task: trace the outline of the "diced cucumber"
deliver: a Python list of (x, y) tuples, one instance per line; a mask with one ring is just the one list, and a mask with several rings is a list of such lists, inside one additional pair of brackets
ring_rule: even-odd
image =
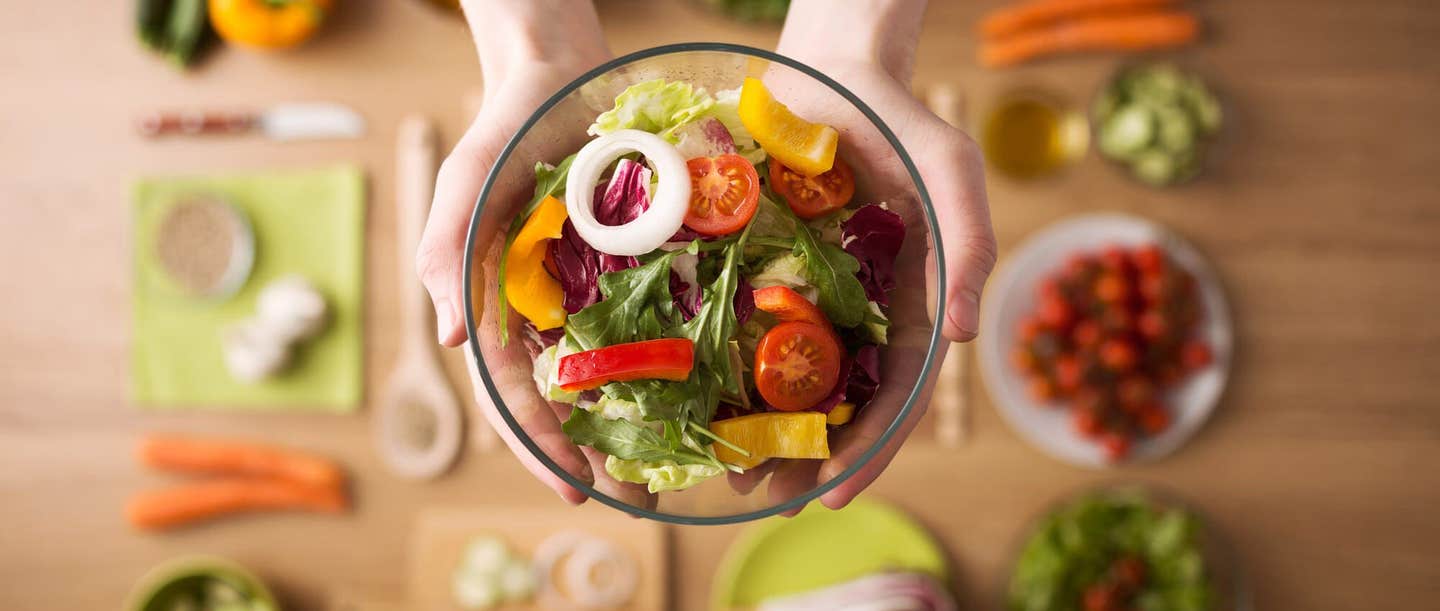
[(1099, 146), (1102, 152), (1109, 156), (1120, 159), (1128, 159), (1136, 153), (1148, 147), (1154, 142), (1156, 134), (1156, 115), (1147, 105), (1131, 104), (1119, 109), (1103, 124), (1099, 140)]
[(1184, 81), (1182, 74), (1172, 65), (1155, 65), (1141, 70), (1132, 81), (1133, 94), (1137, 100), (1143, 100), (1158, 105), (1172, 105), (1178, 102)]
[(1177, 168), (1174, 157), (1166, 153), (1158, 151), (1147, 151), (1136, 156), (1131, 163), (1131, 169), (1135, 176), (1143, 182), (1155, 186), (1165, 186), (1174, 181), (1177, 173)]
[(1092, 119), (1098, 123), (1102, 123), (1108, 119), (1118, 108), (1122, 103), (1121, 94), (1116, 88), (1108, 88), (1101, 93), (1094, 102), (1091, 112)]
[(1187, 90), (1186, 100), (1199, 125), (1200, 129), (1206, 134), (1213, 134), (1218, 131), (1223, 119), (1223, 111), (1217, 98), (1207, 89), (1197, 81), (1192, 88)]
[(1192, 150), (1197, 144), (1195, 129), (1195, 121), (1189, 113), (1179, 106), (1167, 106), (1155, 109), (1159, 127), (1158, 144), (1165, 151), (1178, 154)]

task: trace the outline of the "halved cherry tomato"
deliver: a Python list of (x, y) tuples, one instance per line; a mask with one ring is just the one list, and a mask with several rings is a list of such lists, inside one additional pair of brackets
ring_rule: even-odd
[(725, 154), (714, 157), (699, 157), (690, 159), (687, 163), (691, 179), (692, 191), (689, 210), (686, 214), (684, 224), (699, 233), (714, 236), (725, 235), (744, 228), (757, 211), (760, 186), (759, 176), (754, 167), (744, 158), (734, 154)]
[(645, 379), (686, 380), (693, 366), (693, 341), (685, 338), (669, 338), (614, 345), (567, 355), (559, 360), (557, 374), (558, 382), (562, 390), (570, 392), (594, 389), (611, 382)]
[(838, 381), (842, 350), (832, 331), (819, 325), (806, 322), (782, 322), (771, 329), (763, 336), (756, 350), (754, 378), (757, 388), (764, 400), (780, 411), (798, 411), (810, 408), (828, 396)]
[(785, 166), (772, 157), (769, 162), (769, 182), (774, 191), (784, 198), (793, 212), (803, 219), (814, 219), (843, 208), (853, 197), (855, 190), (854, 176), (850, 166), (837, 156), (831, 169), (817, 176), (808, 177)]
[(828, 328), (832, 325), (819, 308), (797, 292), (787, 287), (778, 285), (754, 290), (755, 308), (772, 314), (781, 321), (809, 322)]

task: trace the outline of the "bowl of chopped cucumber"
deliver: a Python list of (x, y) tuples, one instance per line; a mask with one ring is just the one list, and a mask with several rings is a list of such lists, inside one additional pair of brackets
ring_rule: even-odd
[(276, 611), (280, 608), (272, 593), (258, 577), (245, 568), (229, 560), (211, 556), (185, 556), (162, 563), (147, 573), (140, 581), (123, 608), (129, 611)]
[(1223, 123), (1223, 108), (1216, 94), (1199, 75), (1169, 63), (1156, 62), (1124, 66), (1097, 94), (1091, 109), (1096, 145), (1101, 155), (1124, 168), (1129, 175), (1142, 183), (1157, 187), (1167, 187), (1190, 182), (1202, 172), (1208, 152)]

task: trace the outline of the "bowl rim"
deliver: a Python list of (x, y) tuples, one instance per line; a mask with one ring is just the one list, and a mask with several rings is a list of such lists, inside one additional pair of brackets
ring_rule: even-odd
[[(919, 400), (925, 384), (915, 384), (897, 415), (881, 435), (858, 459), (839, 474), (805, 493), (781, 503), (749, 512), (718, 516), (693, 516), (667, 513), (635, 506), (610, 496), (579, 480), (554, 462), (523, 429), (508, 410), (484, 362), (478, 336), (473, 287), (473, 267), (481, 217), (485, 203), (498, 177), (497, 169), (504, 167), (521, 140), (554, 106), (587, 83), (622, 66), (662, 55), (697, 52), (720, 52), (744, 55), (782, 64), (819, 81), (846, 99), (869, 120), (890, 145), (909, 175), (920, 201), (935, 262), (935, 298), (933, 313), (945, 313), (946, 277), (942, 238), (930, 196), (913, 161), (895, 134), (872, 109), (841, 84), (819, 71), (794, 59), (770, 51), (737, 44), (714, 42), (692, 42), (658, 46), (640, 50), (610, 60), (588, 71), (566, 84), (539, 106), (510, 138), (490, 168), (471, 215), (463, 260), (463, 279), (466, 331), (470, 351), (483, 386), (502, 419), (532, 456), (568, 485), (603, 504), (639, 517), (683, 525), (720, 525), (752, 521), (803, 507), (852, 477), (869, 464), (899, 430)], [(933, 325), (922, 371), (933, 371), (942, 338), (943, 324), (938, 322)]]

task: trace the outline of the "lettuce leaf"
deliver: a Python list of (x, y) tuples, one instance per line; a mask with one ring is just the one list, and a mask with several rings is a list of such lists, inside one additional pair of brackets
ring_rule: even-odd
[(532, 376), (541, 395), (547, 400), (565, 403), (574, 403), (578, 398), (578, 393), (561, 390), (558, 380), (558, 362), (560, 358), (575, 351), (566, 349), (562, 351), (560, 346), (565, 345), (568, 349), (568, 343), (563, 338), (560, 342), (545, 349), (535, 358)]
[(903, 244), (905, 233), (904, 223), (900, 216), (881, 205), (868, 205), (859, 209), (841, 224), (841, 242), (845, 251), (855, 257), (860, 263), (858, 278), (869, 300), (884, 305), (888, 305), (888, 292), (895, 288), (894, 263)]
[(636, 129), (656, 134), (673, 143), (680, 143), (682, 139), (690, 140), (686, 148), (722, 146), (714, 133), (706, 134), (704, 129), (681, 130), (704, 119), (711, 118), (718, 120), (729, 133), (728, 137), (737, 153), (754, 164), (765, 160), (765, 155), (741, 122), (738, 114), (739, 88), (719, 92), (713, 96), (704, 89), (682, 81), (667, 81), (663, 79), (655, 79), (631, 85), (617, 96), (612, 109), (600, 114), (586, 132), (594, 137), (623, 129)]
[(633, 84), (616, 97), (614, 107), (610, 110), (600, 114), (586, 132), (593, 136), (603, 135), (622, 129), (636, 129), (656, 134), (673, 142), (674, 131), (679, 127), (704, 115), (714, 107), (715, 99), (704, 90), (682, 81), (667, 81), (662, 78)]
[(674, 313), (674, 307), (669, 289), (669, 280), (672, 260), (678, 253), (691, 251), (696, 247), (692, 244), (692, 248), (665, 253), (642, 265), (600, 275), (597, 282), (604, 299), (569, 316), (565, 325), (567, 337), (582, 351), (616, 344), (660, 338)]
[(646, 485), (649, 492), (654, 493), (686, 489), (724, 473), (725, 469), (718, 466), (706, 464), (681, 464), (668, 460), (652, 461), (628, 460), (611, 455), (607, 457), (605, 465), (606, 472), (613, 478), (619, 481)]
[(865, 290), (855, 274), (860, 270), (860, 263), (851, 255), (832, 243), (816, 241), (807, 225), (797, 225), (794, 253), (805, 260), (804, 275), (807, 281), (815, 287), (818, 295), (817, 304), (836, 327), (851, 328), (861, 324), (864, 320), (868, 302)]
[(588, 446), (620, 459), (650, 462), (669, 461), (679, 465), (706, 464), (721, 468), (718, 461), (702, 452), (683, 445), (676, 446), (655, 430), (623, 418), (608, 419), (598, 411), (592, 411), (575, 407), (561, 429), (575, 444)]

